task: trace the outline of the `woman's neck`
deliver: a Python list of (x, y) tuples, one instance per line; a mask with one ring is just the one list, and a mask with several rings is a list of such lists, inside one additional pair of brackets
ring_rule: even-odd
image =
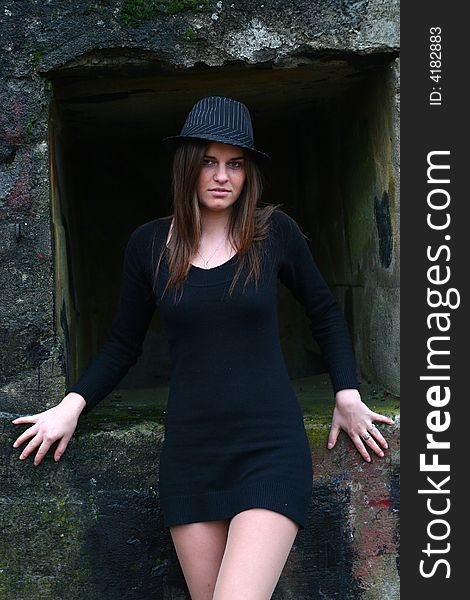
[(220, 240), (223, 235), (227, 232), (231, 214), (231, 209), (226, 209), (228, 210), (217, 212), (219, 211), (201, 210), (201, 215), (202, 237), (208, 242)]

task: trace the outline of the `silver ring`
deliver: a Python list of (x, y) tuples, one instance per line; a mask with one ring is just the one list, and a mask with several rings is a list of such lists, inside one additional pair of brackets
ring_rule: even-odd
[(367, 432), (363, 437), (364, 440), (366, 441), (371, 437), (369, 432)]

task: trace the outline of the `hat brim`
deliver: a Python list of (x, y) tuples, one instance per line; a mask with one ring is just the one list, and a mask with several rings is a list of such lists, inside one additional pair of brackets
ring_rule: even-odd
[(206, 136), (202, 135), (192, 136), (184, 136), (179, 135), (175, 136), (171, 136), (163, 138), (162, 141), (167, 148), (175, 149), (180, 142), (195, 140), (209, 141), (217, 142), (240, 147), (252, 154), (254, 158), (258, 158), (264, 163), (268, 163), (272, 160), (270, 156), (262, 151), (251, 148), (224, 137), (215, 135)]

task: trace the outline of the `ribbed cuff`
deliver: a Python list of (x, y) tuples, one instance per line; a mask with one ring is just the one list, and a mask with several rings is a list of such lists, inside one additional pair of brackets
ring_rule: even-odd
[(341, 371), (330, 373), (330, 378), (332, 383), (334, 396), (339, 391), (343, 389), (355, 389), (359, 390), (360, 386), (355, 372), (348, 370), (346, 371)]

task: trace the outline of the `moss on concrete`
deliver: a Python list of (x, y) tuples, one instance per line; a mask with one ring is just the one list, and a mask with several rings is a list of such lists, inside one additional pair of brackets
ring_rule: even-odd
[(153, 19), (161, 12), (173, 15), (184, 12), (191, 11), (199, 11), (207, 7), (209, 3), (208, 0), (166, 0), (158, 2), (154, 0), (126, 0), (121, 10), (120, 17), (123, 23), (130, 27), (137, 26)]
[(37, 65), (45, 54), (50, 51), (54, 49), (54, 46), (50, 44), (44, 43), (39, 43), (36, 48), (32, 55), (33, 65)]
[(121, 19), (127, 26), (134, 26), (140, 23), (148, 21), (155, 17), (158, 11), (156, 3), (150, 0), (126, 0), (121, 11)]
[[(83, 512), (80, 504), (65, 496), (43, 498), (9, 498), (2, 540), (0, 547), (0, 563), (2, 567), (2, 575), (0, 579), (0, 597), (15, 600), (28, 597), (37, 598), (81, 597), (82, 588), (89, 581), (90, 575), (87, 563), (81, 554), (84, 527)], [(96, 598), (90, 589), (87, 598)], [(68, 577), (73, 570), (73, 578)]]
[(194, 40), (197, 36), (197, 35), (193, 28), (189, 26), (190, 27), (187, 27), (183, 34), (183, 35), (185, 39), (190, 41)]
[(182, 12), (192, 10), (190, 11), (195, 11), (207, 7), (209, 3), (208, 0), (166, 0), (167, 9), (168, 13), (172, 14), (176, 14)]

